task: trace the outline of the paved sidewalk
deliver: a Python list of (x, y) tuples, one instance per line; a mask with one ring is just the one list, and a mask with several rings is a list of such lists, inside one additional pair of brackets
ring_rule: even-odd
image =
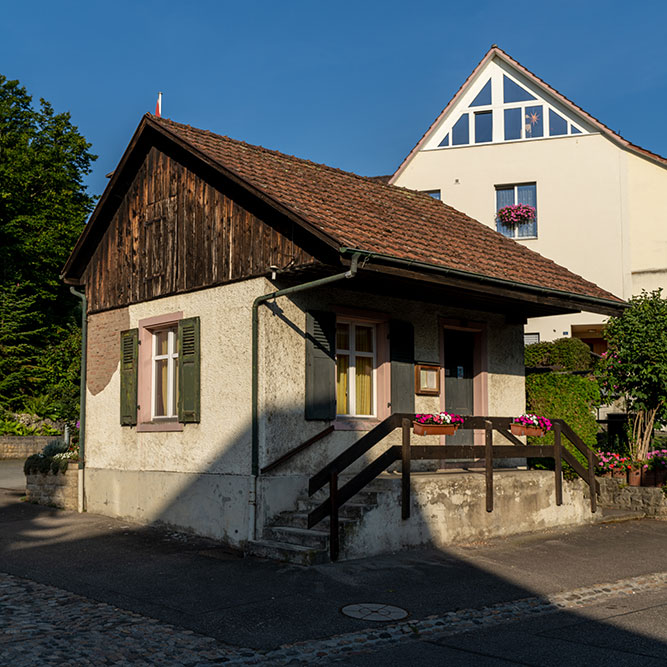
[[(237, 647), (102, 603), (96, 603), (63, 590), (0, 573), (0, 618), (2, 629), (0, 640), (0, 664), (20, 666), (48, 663), (59, 664), (203, 665), (224, 663), (237, 665), (325, 664), (344, 661), (346, 665), (379, 664), (376, 660), (384, 653), (381, 664), (393, 664), (400, 655), (411, 661), (425, 649), (417, 643), (427, 642), (427, 651), (440, 661), (453, 650), (462, 658), (467, 654), (469, 659), (494, 658), (493, 652), (504, 664), (568, 664), (561, 648), (557, 662), (548, 660), (548, 644), (563, 644), (563, 625), (572, 643), (572, 626), (586, 626), (588, 618), (562, 614), (564, 609), (593, 610), (607, 622), (628, 612), (610, 613), (610, 602), (627, 606), (627, 597), (649, 593), (649, 607), (654, 616), (660, 608), (660, 617), (652, 619), (662, 630), (655, 638), (635, 639), (636, 651), (625, 636), (615, 642), (575, 641), (579, 648), (568, 646), (573, 665), (587, 653), (586, 664), (629, 664), (628, 659), (641, 658), (642, 665), (665, 664), (667, 657), (664, 622), (667, 618), (667, 572), (562, 593), (544, 598), (534, 597), (477, 609), (467, 609), (414, 621), (385, 625), (323, 639), (287, 644), (265, 652)], [(541, 619), (540, 627), (556, 633), (552, 636), (542, 634), (540, 647), (526, 645), (525, 636), (530, 634), (524, 623), (520, 630), (524, 636), (523, 641), (507, 642), (507, 633), (517, 632), (516, 621), (534, 622)], [(488, 635), (506, 625), (504, 647), (488, 640)], [(483, 631), (487, 634), (484, 654), (475, 639), (459, 635)], [(541, 618), (560, 611), (562, 617), (554, 621)], [(645, 605), (634, 611), (646, 611)]]
[[(567, 532), (551, 532), (438, 551), (418, 551), (326, 565), (308, 569), (239, 557), (209, 541), (138, 526), (103, 517), (55, 510), (19, 502), (20, 491), (0, 491), (0, 591), (11, 590), (1, 601), (0, 642), (0, 664), (20, 664), (22, 650), (48, 664), (58, 645), (65, 651), (82, 645), (81, 663), (106, 664), (184, 664), (212, 664), (211, 650), (217, 659), (256, 660), (269, 656), (267, 664), (300, 664), (299, 651), (309, 650), (307, 661), (341, 661), (349, 665), (406, 664), (406, 651), (424, 665), (441, 663), (446, 654), (448, 665), (475, 648), (443, 645), (447, 633), (484, 634), (484, 660), (500, 664), (549, 664), (493, 652), (507, 640), (504, 629), (519, 617), (523, 624), (535, 615), (578, 627), (586, 618), (581, 609), (595, 610), (596, 630), (602, 637), (615, 626), (612, 598), (637, 603), (631, 614), (646, 614), (644, 622), (621, 632), (629, 644), (644, 641), (657, 664), (667, 664), (663, 634), (653, 628), (642, 601), (650, 595), (665, 628), (667, 553), (667, 522), (647, 520), (590, 526)], [(408, 610), (407, 621), (388, 626), (345, 617), (339, 610), (345, 605), (366, 602), (391, 604)], [(602, 581), (625, 589), (596, 591)], [(578, 601), (557, 596), (580, 589)], [(622, 656), (613, 664), (634, 664)], [(96, 659), (86, 657), (87, 651), (98, 651)], [(13, 627), (11, 637), (2, 627)], [(349, 656), (361, 650), (372, 653)]]

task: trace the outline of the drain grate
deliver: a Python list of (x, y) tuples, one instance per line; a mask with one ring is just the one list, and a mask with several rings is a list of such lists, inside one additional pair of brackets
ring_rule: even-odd
[(345, 615), (354, 618), (370, 621), (382, 621), (386, 622), (399, 620), (408, 616), (408, 612), (401, 608), (389, 605), (376, 603), (361, 603), (344, 606), (340, 611)]

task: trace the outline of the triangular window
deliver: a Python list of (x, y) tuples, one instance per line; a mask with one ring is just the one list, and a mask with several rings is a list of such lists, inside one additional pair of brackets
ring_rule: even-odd
[(462, 115), (452, 128), (452, 145), (464, 145), (469, 143), (469, 124), (468, 113)]
[(571, 134), (579, 134), (583, 132), (573, 125), (570, 125), (570, 128)]
[(470, 105), (470, 107), (490, 105), (492, 100), (491, 93), (491, 78), (480, 91)]
[(439, 147), (445, 147), (449, 146), (449, 135), (448, 133), (440, 143), (439, 142)]
[(567, 135), (567, 121), (561, 116), (555, 112), (551, 109), (549, 109), (549, 135), (552, 136)]
[(534, 100), (538, 99), (536, 97), (510, 79), (505, 75), (503, 75), (503, 85), (504, 103), (512, 103), (524, 101)]

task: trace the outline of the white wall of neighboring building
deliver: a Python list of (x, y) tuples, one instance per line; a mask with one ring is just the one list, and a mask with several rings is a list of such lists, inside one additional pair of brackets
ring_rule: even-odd
[[(537, 205), (537, 238), (516, 239), (519, 243), (566, 267), (625, 300), (645, 289), (667, 288), (667, 168), (618, 145), (548, 92), (537, 87), (524, 75), (498, 59), (492, 59), (478, 72), (456, 98), (451, 109), (440, 118), (393, 178), (394, 185), (422, 191), (441, 191), (441, 201), (496, 229), (496, 186), (536, 183)], [(538, 98), (533, 104), (543, 104), (545, 118), (549, 106), (584, 131), (578, 134), (504, 141), (501, 130), (504, 117), (500, 82), (506, 73)], [(493, 142), (452, 146), (452, 124), (465, 112), (472, 121), (477, 108), (468, 106), (490, 76), (493, 84), (493, 105), (484, 108), (493, 109)], [(589, 326), (598, 330), (606, 318), (591, 312), (529, 320), (525, 333), (539, 333), (541, 341), (572, 335), (574, 326), (581, 338)], [(438, 146), (444, 137), (450, 137), (448, 146)], [(470, 142), (475, 139), (470, 129)]]

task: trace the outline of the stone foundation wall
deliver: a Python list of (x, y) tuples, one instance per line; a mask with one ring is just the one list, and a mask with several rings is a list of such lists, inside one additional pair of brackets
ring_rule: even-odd
[(611, 508), (643, 512), (648, 516), (667, 519), (667, 498), (659, 487), (635, 487), (627, 485), (622, 479), (598, 478), (600, 485), (600, 492), (599, 501), (601, 506)]
[(39, 473), (26, 476), (26, 496), (28, 501), (37, 503), (42, 505), (53, 506), (64, 509), (74, 510), (78, 509), (78, 468), (76, 464), (69, 464), (68, 469), (65, 473), (59, 472), (55, 474), (51, 472), (45, 474)]
[(0, 459), (17, 459), (26, 458), (31, 455), (41, 452), (44, 447), (51, 441), (61, 436), (0, 436)]

